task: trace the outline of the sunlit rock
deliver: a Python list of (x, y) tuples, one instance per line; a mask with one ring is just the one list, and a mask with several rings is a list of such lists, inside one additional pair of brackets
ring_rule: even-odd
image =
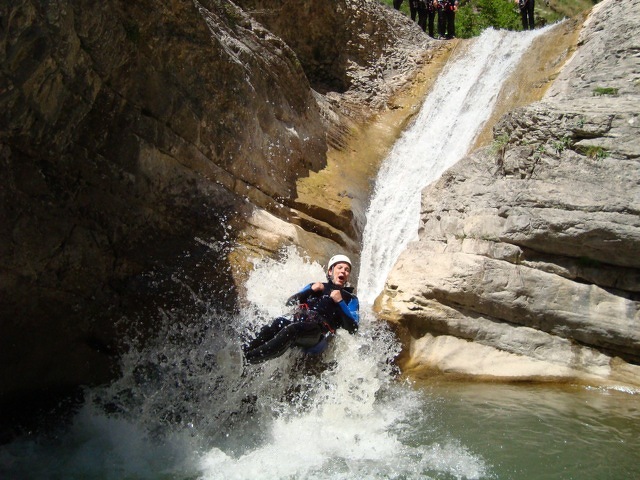
[(494, 128), (494, 144), (464, 158), (423, 192), (420, 239), (403, 253), (390, 275), (379, 304), (382, 316), (398, 323), (405, 331), (406, 350), (403, 363), (408, 372), (433, 371), (508, 380), (576, 379), (596, 383), (619, 382), (640, 385), (640, 255), (640, 136), (639, 128), (640, 82), (634, 32), (640, 31), (640, 14), (631, 11), (637, 1), (624, 5), (619, 2), (603, 2), (596, 7), (581, 33), (578, 49), (541, 102), (516, 109), (504, 116)]

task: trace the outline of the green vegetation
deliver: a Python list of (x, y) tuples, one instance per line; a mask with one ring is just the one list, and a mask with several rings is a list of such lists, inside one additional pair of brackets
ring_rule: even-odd
[(540, 160), (545, 152), (545, 150), (544, 145), (539, 145), (535, 148), (534, 152), (533, 157), (536, 162)]
[(228, 21), (231, 28), (235, 28), (239, 25), (241, 25), (244, 19), (242, 15), (236, 6), (227, 2), (222, 2), (221, 4), (225, 16)]
[(546, 19), (548, 23), (552, 23), (566, 17), (572, 17), (593, 7), (600, 0), (549, 0), (548, 2), (544, 0), (538, 0), (535, 5), (536, 13), (536, 17), (540, 16), (542, 18)]
[(577, 150), (581, 153), (592, 159), (597, 160), (601, 160), (609, 157), (609, 152), (604, 148), (600, 146), (595, 146), (591, 145), (586, 147), (581, 147)]
[[(489, 28), (516, 30), (521, 30), (522, 27), (518, 5), (512, 0), (459, 0), (459, 8), (456, 15), (456, 35), (461, 38), (468, 38), (479, 35), (484, 29)], [(535, 14), (536, 26), (541, 26), (558, 21), (566, 17), (571, 17), (592, 7), (599, 0), (537, 0), (535, 7)], [(409, 0), (404, 0), (401, 6), (400, 11), (409, 16)], [(393, 8), (393, 0), (379, 0), (380, 2)]]
[(565, 136), (560, 139), (556, 141), (552, 142), (552, 145), (557, 154), (561, 153), (572, 146), (572, 141), (570, 137), (566, 136)]
[(498, 153), (503, 151), (503, 150), (509, 142), (510, 138), (507, 133), (502, 133), (502, 134), (494, 138), (491, 147), (491, 151), (494, 155)]
[(598, 96), (601, 95), (606, 95), (617, 96), (618, 94), (618, 88), (610, 87), (596, 87), (594, 90), (594, 95)]
[(484, 30), (491, 27), (500, 29), (517, 30), (521, 29), (521, 22), (518, 7), (512, 0), (471, 0), (470, 1), (462, 2), (456, 15), (456, 35), (461, 38), (468, 38), (479, 35)]

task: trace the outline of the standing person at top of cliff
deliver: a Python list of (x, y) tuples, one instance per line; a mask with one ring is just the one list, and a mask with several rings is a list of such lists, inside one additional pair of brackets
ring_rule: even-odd
[[(418, 12), (418, 0), (409, 0), (409, 4), (410, 14), (411, 20), (415, 21), (416, 19), (416, 15)], [(403, 2), (403, 0), (393, 0), (393, 3), (394, 9), (399, 10)]]
[(446, 21), (445, 17), (444, 8), (445, 0), (434, 0), (434, 5), (436, 6), (437, 16), (437, 24), (438, 38), (444, 38), (446, 31)]
[[(426, 32), (427, 24), (427, 19), (429, 16), (429, 9), (428, 5), (431, 5), (432, 0), (410, 0), (410, 3), (417, 12), (417, 16), (418, 18), (417, 22), (421, 29)], [(430, 27), (430, 35), (433, 36), (433, 20), (431, 20)]]
[(416, 17), (418, 13), (418, 0), (409, 0), (410, 17), (412, 21), (416, 21)]
[(349, 284), (352, 265), (350, 259), (344, 255), (335, 255), (329, 261), (327, 267), (327, 282), (317, 282), (309, 284), (287, 300), (286, 305), (296, 305), (296, 310), (292, 318), (278, 317), (269, 325), (264, 326), (254, 339), (242, 346), (246, 361), (251, 364), (261, 362), (281, 356), (292, 346), (302, 347), (308, 353), (321, 353), (327, 346), (328, 339), (340, 326), (353, 334), (357, 331), (359, 323), (359, 302)]
[(534, 15), (535, 4), (535, 0), (514, 0), (519, 6), (522, 22), (523, 30), (532, 30), (535, 28)]
[[(434, 28), (435, 18), (437, 7), (437, 0), (418, 0), (423, 4), (424, 16), (425, 20), (423, 22), (420, 26), (426, 32), (428, 26), (428, 35), (433, 38), (435, 38)], [(420, 25), (420, 19), (419, 22)]]
[(444, 26), (446, 30), (444, 37), (448, 39), (456, 38), (456, 12), (458, 9), (458, 0), (444, 0)]
[(440, 38), (452, 39), (455, 38), (455, 13), (458, 8), (458, 0), (437, 0), (438, 18), (438, 31)]
[[(434, 27), (435, 9), (434, 0), (409, 0), (410, 15), (412, 20), (415, 21), (417, 16), (417, 22), (421, 29), (426, 32), (427, 26), (427, 20), (429, 23), (429, 34), (432, 38), (434, 35)], [(394, 0), (394, 9), (399, 10), (404, 0)]]

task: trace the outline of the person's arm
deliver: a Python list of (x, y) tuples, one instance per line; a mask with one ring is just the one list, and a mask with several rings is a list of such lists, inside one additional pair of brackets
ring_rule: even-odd
[(301, 290), (287, 299), (286, 304), (287, 306), (291, 306), (299, 304), (306, 303), (307, 299), (315, 292), (322, 291), (325, 285), (320, 282), (311, 283), (302, 288)]
[(359, 322), (359, 302), (356, 296), (353, 296), (348, 304), (343, 300), (337, 304), (340, 309), (342, 320), (342, 327), (346, 329), (349, 333), (353, 334), (358, 330)]
[(345, 295), (348, 295), (349, 300), (348, 304), (345, 300), (340, 290), (335, 290), (331, 292), (331, 297), (337, 305), (342, 327), (352, 334), (358, 330), (359, 322), (359, 302), (357, 297), (345, 291)]

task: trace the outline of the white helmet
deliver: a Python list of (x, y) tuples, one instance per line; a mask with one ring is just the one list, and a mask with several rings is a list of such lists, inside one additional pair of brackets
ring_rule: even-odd
[(351, 260), (345, 255), (339, 254), (338, 255), (334, 255), (328, 262), (327, 271), (331, 270), (334, 265), (338, 263), (347, 263), (351, 268), (352, 266)]

